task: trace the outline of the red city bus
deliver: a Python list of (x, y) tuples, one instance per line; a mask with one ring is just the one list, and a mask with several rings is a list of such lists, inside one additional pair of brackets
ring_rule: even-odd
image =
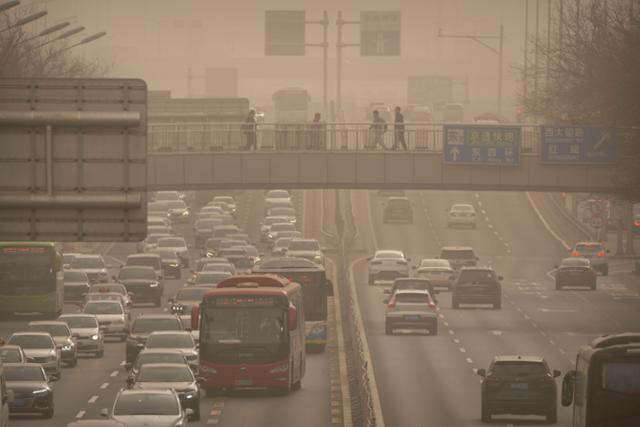
[(192, 308), (192, 329), (199, 330), (199, 374), (203, 379), (202, 386), (209, 392), (225, 389), (272, 389), (286, 393), (300, 388), (305, 369), (305, 330), (302, 286), (281, 276), (266, 274), (232, 276), (218, 283), (217, 287), (204, 295), (200, 305)]

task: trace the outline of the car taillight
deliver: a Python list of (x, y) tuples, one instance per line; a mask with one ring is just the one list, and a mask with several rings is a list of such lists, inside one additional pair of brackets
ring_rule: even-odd
[(635, 220), (634, 222), (634, 226), (636, 227), (640, 227), (640, 220)]
[(387, 306), (388, 309), (395, 309), (396, 307), (396, 303), (395, 298), (392, 298), (389, 302)]
[(431, 301), (432, 302), (429, 302), (428, 306), (431, 308), (436, 308), (436, 304), (435, 303)]
[(605, 255), (606, 255), (604, 250), (602, 250), (598, 252), (597, 256), (600, 257), (605, 257)]
[(581, 256), (579, 252), (575, 250), (573, 252), (572, 250), (571, 256), (574, 257), (579, 257)]

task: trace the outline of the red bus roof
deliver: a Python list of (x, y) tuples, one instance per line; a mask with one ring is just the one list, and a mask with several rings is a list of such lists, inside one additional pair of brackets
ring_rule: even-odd
[(284, 277), (273, 274), (253, 274), (249, 275), (244, 275), (232, 276), (225, 279), (218, 283), (217, 287), (206, 293), (203, 297), (205, 300), (210, 297), (225, 295), (282, 295), (286, 296), (295, 290), (299, 289), (300, 285)]

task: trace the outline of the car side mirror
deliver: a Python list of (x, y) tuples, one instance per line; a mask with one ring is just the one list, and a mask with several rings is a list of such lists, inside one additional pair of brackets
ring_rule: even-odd
[(297, 309), (292, 305), (290, 305), (288, 309), (288, 327), (289, 331), (293, 331), (297, 329), (298, 317)]
[(200, 376), (196, 377), (196, 381), (198, 384), (202, 384), (205, 383), (206, 379), (203, 377)]
[(103, 417), (108, 418), (109, 416), (109, 410), (106, 408), (102, 408), (100, 412), (100, 416)]
[(561, 372), (558, 370), (553, 370), (553, 377), (556, 378), (560, 376), (561, 376)]
[(384, 298), (383, 301), (384, 304), (388, 304), (389, 302), (389, 298)]
[(561, 402), (562, 406), (568, 407), (573, 403), (574, 387), (576, 372), (575, 370), (569, 370), (565, 375), (563, 379), (562, 385), (561, 398)]
[(390, 295), (391, 293), (391, 289), (389, 289), (385, 288), (384, 290), (383, 288), (383, 293), (386, 294)]
[(142, 349), (144, 348), (144, 343), (137, 343), (136, 346), (137, 348)]
[(131, 389), (135, 382), (133, 375), (129, 375), (126, 380), (127, 387)]
[(479, 369), (478, 369), (476, 373), (480, 376), (484, 378), (485, 376), (486, 378), (486, 370), (483, 368)]

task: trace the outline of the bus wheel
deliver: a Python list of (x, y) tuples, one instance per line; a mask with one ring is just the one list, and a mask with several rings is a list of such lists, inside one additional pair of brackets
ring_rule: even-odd
[(549, 424), (556, 424), (557, 422), (557, 409), (555, 405), (554, 406), (546, 415), (546, 422)]

